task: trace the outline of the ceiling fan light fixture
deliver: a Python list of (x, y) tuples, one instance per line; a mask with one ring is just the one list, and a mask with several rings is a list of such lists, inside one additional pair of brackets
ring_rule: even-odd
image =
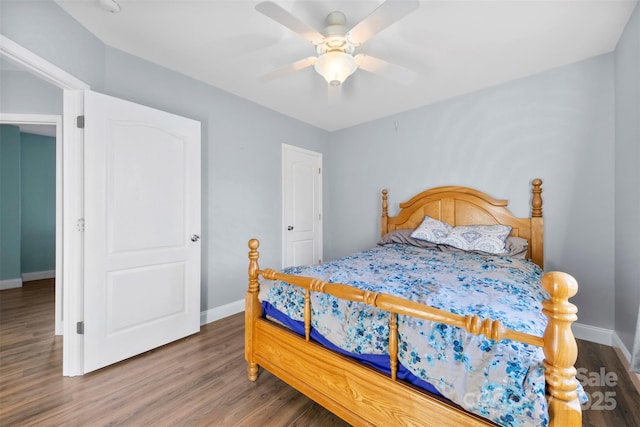
[(355, 72), (358, 67), (355, 59), (352, 55), (338, 51), (331, 51), (320, 55), (315, 63), (314, 68), (330, 85), (337, 86), (342, 84), (349, 76)]

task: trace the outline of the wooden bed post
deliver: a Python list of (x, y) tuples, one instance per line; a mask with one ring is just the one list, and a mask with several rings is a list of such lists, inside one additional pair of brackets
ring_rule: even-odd
[(261, 306), (258, 299), (259, 285), (258, 275), (259, 267), (258, 263), (259, 253), (257, 250), (260, 242), (256, 239), (250, 239), (248, 245), (250, 250), (248, 254), (249, 262), (248, 272), (249, 280), (245, 300), (245, 359), (248, 363), (247, 370), (249, 381), (256, 381), (258, 377), (258, 366), (253, 357), (254, 352), (253, 348), (254, 340), (254, 328), (255, 320), (261, 316)]
[(383, 188), (382, 193), (382, 204), (381, 227), (381, 238), (389, 231), (388, 228), (388, 190)]
[(582, 425), (581, 407), (578, 399), (575, 363), (577, 359), (577, 345), (570, 326), (577, 318), (577, 307), (567, 300), (578, 292), (578, 284), (572, 276), (561, 272), (549, 272), (542, 277), (542, 284), (544, 288), (550, 295), (550, 299), (543, 301), (543, 313), (548, 317), (549, 321), (543, 336), (545, 361), (544, 361), (550, 421), (549, 427), (570, 427)]
[(541, 195), (542, 191), (542, 179), (534, 179), (532, 182), (532, 199), (531, 204), (532, 208), (531, 213), (531, 231), (530, 242), (531, 250), (530, 255), (533, 262), (543, 268), (544, 258), (543, 246), (544, 232), (543, 215), (542, 204), (543, 204)]

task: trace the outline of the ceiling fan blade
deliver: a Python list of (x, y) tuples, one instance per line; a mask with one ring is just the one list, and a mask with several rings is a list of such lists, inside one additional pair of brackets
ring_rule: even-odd
[(396, 64), (393, 64), (378, 58), (363, 54), (359, 54), (354, 57), (359, 68), (382, 76), (402, 84), (409, 84), (413, 82), (418, 74), (411, 70)]
[(319, 32), (308, 25), (274, 2), (267, 1), (256, 4), (255, 9), (298, 34), (315, 45), (322, 44), (324, 41), (324, 36)]
[(360, 45), (368, 41), (371, 37), (404, 17), (419, 7), (419, 0), (386, 0), (362, 21), (354, 26), (347, 34), (347, 38), (353, 45)]
[(265, 75), (260, 78), (261, 81), (270, 81), (282, 77), (286, 75), (306, 68), (315, 64), (317, 57), (311, 56), (297, 61), (283, 67), (274, 70)]

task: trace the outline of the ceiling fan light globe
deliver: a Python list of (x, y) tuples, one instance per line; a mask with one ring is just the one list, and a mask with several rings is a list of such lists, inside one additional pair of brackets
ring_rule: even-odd
[(328, 52), (319, 56), (314, 66), (315, 69), (329, 84), (334, 86), (342, 84), (350, 75), (354, 73), (358, 66), (353, 56), (342, 52), (337, 51), (335, 52)]

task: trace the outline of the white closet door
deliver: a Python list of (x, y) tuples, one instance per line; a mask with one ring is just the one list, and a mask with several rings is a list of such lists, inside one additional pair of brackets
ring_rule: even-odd
[(283, 144), (283, 219), (284, 223), (283, 238), (283, 267), (292, 266), (317, 264), (322, 262), (322, 154), (288, 145)]

